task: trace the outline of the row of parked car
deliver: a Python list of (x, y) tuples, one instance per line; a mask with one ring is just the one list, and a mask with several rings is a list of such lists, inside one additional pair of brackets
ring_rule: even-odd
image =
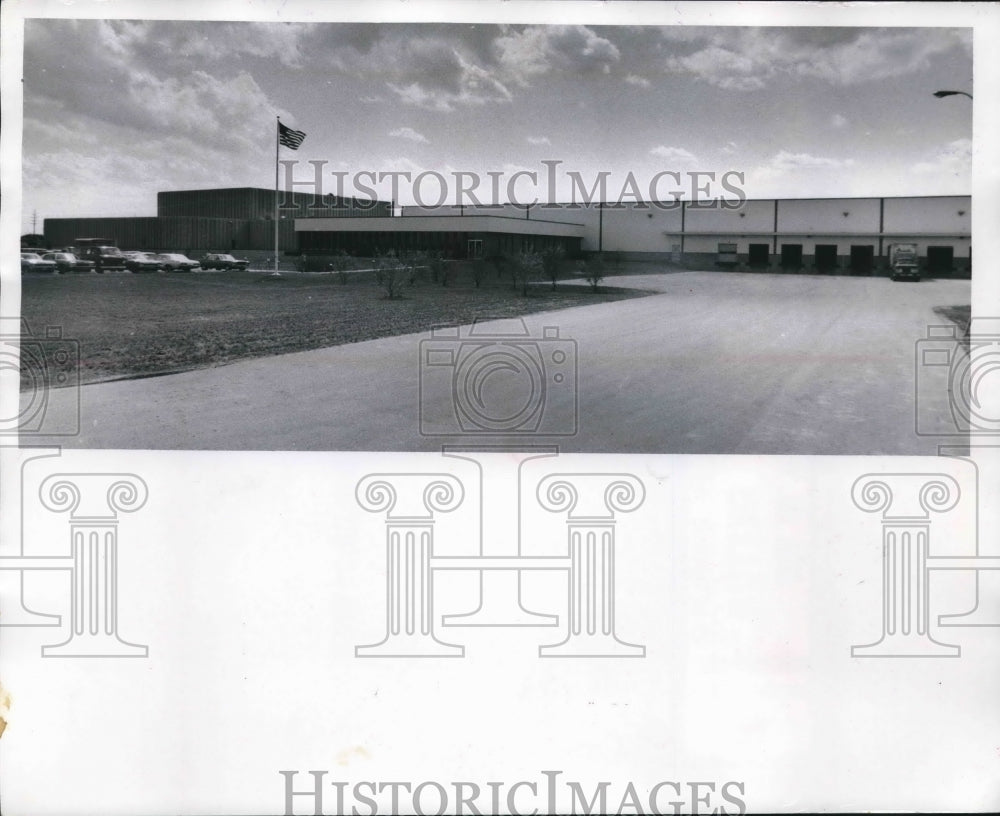
[(208, 254), (198, 261), (179, 253), (156, 253), (137, 251), (121, 251), (117, 247), (97, 246), (54, 251), (42, 250), (21, 250), (21, 273), (35, 273), (54, 272), (63, 273), (96, 271), (100, 273), (126, 270), (133, 273), (152, 272), (189, 272), (196, 269), (243, 270), (248, 268), (250, 261), (221, 253)]

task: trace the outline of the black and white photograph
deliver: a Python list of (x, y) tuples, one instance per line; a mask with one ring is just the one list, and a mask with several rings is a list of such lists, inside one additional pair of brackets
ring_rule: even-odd
[[(447, 444), (543, 442), (569, 452), (739, 454), (926, 454), (992, 423), (964, 371), (971, 319), (973, 37), (969, 27), (546, 25), (434, 23), (281, 23), (106, 19), (27, 19), (25, 27), (21, 308), (40, 359), (21, 372), (26, 429), (68, 447), (247, 450), (435, 450)], [(930, 348), (950, 364), (925, 363)]]
[(13, 816), (301, 814), (714, 814), (838, 812), (998, 812), (1000, 636), (1000, 284), (992, 240), (1000, 219), (1000, 6), (991, 3), (589, 2), (582, 0), (200, 0), (8, 0), (0, 6), (0, 759), (0, 810)]

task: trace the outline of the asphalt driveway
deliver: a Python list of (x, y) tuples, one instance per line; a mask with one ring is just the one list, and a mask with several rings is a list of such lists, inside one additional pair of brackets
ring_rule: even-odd
[[(477, 337), (415, 334), (253, 360), (166, 376), (82, 386), (79, 436), (47, 440), (67, 447), (252, 450), (435, 450), (446, 444), (558, 444), (563, 451), (723, 454), (934, 454), (941, 439), (915, 433), (915, 345), (932, 325), (948, 324), (934, 309), (970, 303), (970, 282), (954, 280), (896, 283), (887, 279), (798, 275), (688, 272), (613, 279), (616, 285), (656, 289), (659, 295), (531, 315), (524, 319), (528, 334), (499, 343), (486, 336), (513, 328), (508, 323), (476, 326)], [(64, 426), (71, 422), (77, 400), (69, 388), (48, 395), (46, 421)], [(926, 398), (922, 410), (946, 413), (947, 393)]]

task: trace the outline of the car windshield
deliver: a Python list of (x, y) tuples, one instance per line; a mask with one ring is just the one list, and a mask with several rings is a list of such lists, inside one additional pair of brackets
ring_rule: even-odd
[(39, 255), (35, 253), (21, 253), (21, 259), (39, 260), (41, 259)]
[(117, 256), (121, 256), (121, 251), (116, 247), (112, 247), (101, 247), (100, 250), (101, 254), (108, 255)]

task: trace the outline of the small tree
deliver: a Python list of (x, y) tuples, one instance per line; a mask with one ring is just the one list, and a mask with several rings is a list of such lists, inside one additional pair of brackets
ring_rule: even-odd
[(424, 272), (428, 266), (429, 254), (427, 251), (418, 250), (402, 254), (402, 260), (408, 270), (408, 277), (407, 281), (410, 286), (416, 285), (417, 281), (423, 279)]
[(516, 288), (520, 286), (522, 295), (527, 296), (529, 284), (534, 281), (539, 280), (544, 271), (543, 259), (541, 254), (532, 252), (522, 252), (515, 259), (511, 266)]
[(401, 297), (400, 290), (405, 282), (410, 278), (411, 273), (408, 265), (392, 251), (384, 253), (377, 253), (373, 259), (377, 284), (382, 287), (386, 294), (387, 299), (397, 299)]
[(354, 259), (344, 250), (339, 250), (331, 259), (328, 266), (329, 269), (338, 275), (341, 284), (347, 284), (347, 275), (345, 274), (352, 264)]
[(541, 253), (541, 257), (545, 278), (551, 281), (552, 290), (555, 290), (565, 256), (565, 249), (560, 245), (548, 248)]
[(510, 264), (509, 259), (502, 254), (498, 253), (490, 256), (486, 261), (493, 267), (497, 280), (502, 279)]
[(599, 284), (603, 280), (605, 268), (605, 263), (602, 255), (598, 253), (588, 257), (584, 263), (583, 270), (584, 278), (592, 286), (592, 291), (596, 292)]
[(441, 251), (431, 251), (426, 254), (426, 263), (431, 275), (432, 280), (435, 284), (440, 282), (444, 286), (448, 286), (450, 281), (445, 260)]
[(482, 281), (484, 278), (486, 273), (488, 262), (482, 259), (471, 261), (471, 272), (474, 282), (476, 288), (480, 288)]

